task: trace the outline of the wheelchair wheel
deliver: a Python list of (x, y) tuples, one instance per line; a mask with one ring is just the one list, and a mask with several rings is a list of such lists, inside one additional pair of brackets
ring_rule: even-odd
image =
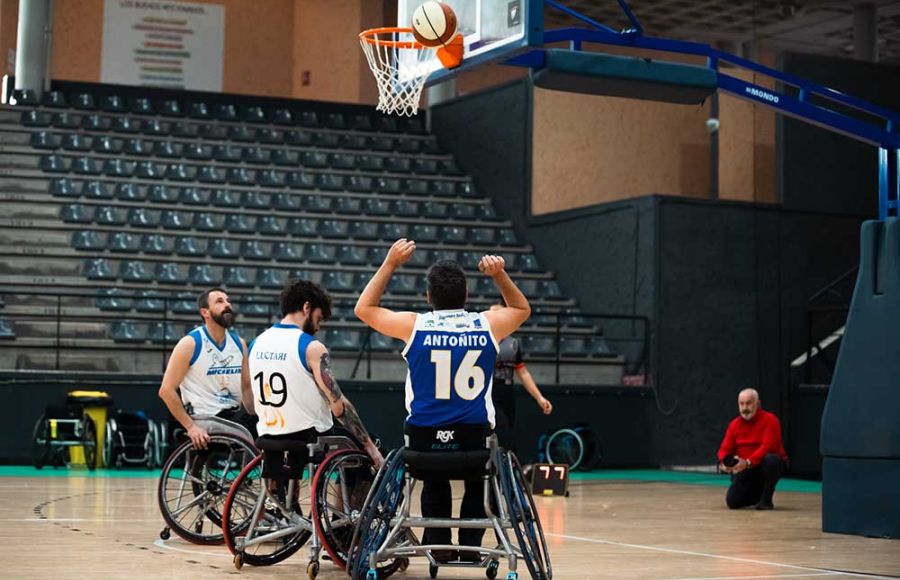
[(32, 457), (33, 463), (36, 469), (42, 469), (47, 462), (50, 456), (50, 441), (49, 424), (44, 415), (41, 415), (35, 424), (33, 429), (32, 448)]
[(96, 427), (93, 419), (86, 414), (82, 415), (82, 427), (81, 438), (84, 458), (87, 468), (92, 471), (96, 469), (97, 449), (98, 445)]
[[(390, 453), (374, 481), (367, 497), (357, 526), (352, 539), (348, 561), (350, 577), (356, 580), (369, 579), (374, 574), (379, 580), (389, 577), (406, 563), (404, 558), (397, 558), (378, 566), (375, 571), (369, 570), (369, 556), (383, 544), (390, 530), (390, 521), (394, 516), (403, 498), (404, 478), (406, 470), (402, 451), (395, 450)], [(405, 536), (397, 541), (408, 541)]]
[(556, 431), (547, 439), (545, 450), (548, 463), (563, 463), (568, 465), (571, 470), (576, 470), (581, 464), (584, 458), (585, 446), (583, 439), (575, 429), (564, 428)]
[(527, 567), (533, 580), (550, 580), (552, 576), (552, 568), (548, 551), (542, 528), (531, 494), (528, 489), (519, 461), (513, 453), (497, 449), (497, 464), (510, 519)]
[(158, 502), (163, 517), (168, 527), (185, 540), (199, 544), (221, 544), (224, 538), (221, 530), (222, 520), (222, 506), (233, 481), (248, 462), (258, 454), (252, 443), (231, 436), (211, 435), (207, 449), (194, 449), (190, 441), (183, 443), (172, 453), (163, 466), (158, 488)]
[[(247, 464), (233, 482), (224, 503), (224, 536), (225, 544), (234, 556), (235, 565), (239, 568), (245, 564), (256, 566), (268, 566), (283, 561), (298, 551), (311, 537), (311, 524), (308, 519), (311, 511), (309, 487), (306, 479), (293, 480), (300, 484), (296, 494), (297, 501), (288, 513), (286, 499), (280, 489), (273, 490), (267, 489), (268, 484), (275, 481), (262, 478), (262, 455), (260, 454)], [(307, 526), (299, 525), (298, 519), (302, 520)], [(257, 542), (247, 547), (249, 541)]]
[(344, 449), (330, 453), (319, 466), (313, 480), (313, 494), (312, 517), (317, 535), (321, 540), (324, 549), (339, 568), (345, 569), (355, 526), (376, 474), (372, 460), (366, 452), (349, 449)]

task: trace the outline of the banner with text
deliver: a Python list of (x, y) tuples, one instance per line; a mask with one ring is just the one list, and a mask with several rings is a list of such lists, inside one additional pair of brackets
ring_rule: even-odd
[(101, 81), (105, 83), (152, 86), (218, 92), (222, 91), (225, 9), (220, 5), (179, 2), (166, 2), (131, 0), (106, 0), (104, 14)]

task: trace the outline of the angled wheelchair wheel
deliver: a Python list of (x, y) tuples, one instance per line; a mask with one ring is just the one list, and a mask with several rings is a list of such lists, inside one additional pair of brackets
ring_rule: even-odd
[(497, 449), (497, 465), (508, 511), (518, 544), (532, 579), (537, 580), (550, 580), (552, 576), (552, 568), (546, 542), (534, 502), (525, 480), (519, 461), (513, 453)]
[(184, 442), (171, 454), (163, 466), (158, 487), (158, 501), (161, 513), (168, 527), (185, 540), (199, 544), (221, 544), (224, 539), (221, 529), (223, 504), (233, 481), (248, 462), (258, 454), (255, 448), (250, 442), (233, 436), (211, 435), (207, 449), (194, 449), (190, 441)]
[[(352, 539), (348, 558), (349, 576), (355, 580), (364, 580), (374, 576), (379, 579), (386, 578), (408, 563), (404, 557), (378, 563), (375, 570), (369, 569), (369, 556), (381, 547), (390, 532), (390, 521), (394, 516), (403, 498), (404, 478), (406, 470), (402, 450), (395, 450), (389, 454), (382, 469), (378, 472), (367, 497)], [(398, 542), (408, 541), (405, 534)]]
[(312, 517), (316, 531), (324, 549), (339, 568), (345, 569), (355, 527), (377, 472), (370, 457), (363, 451), (348, 449), (343, 449), (331, 453), (320, 463), (313, 480), (313, 494)]
[(98, 446), (96, 427), (92, 418), (85, 413), (82, 417), (82, 425), (81, 436), (84, 459), (87, 468), (92, 471), (96, 469), (97, 450)]
[(294, 480), (296, 488), (293, 500), (288, 497), (287, 483), (262, 478), (262, 454), (246, 465), (239, 475), (234, 479), (223, 506), (225, 517), (223, 527), (225, 544), (234, 556), (234, 564), (239, 568), (245, 564), (256, 566), (269, 566), (282, 561), (294, 554), (310, 539), (312, 530), (309, 485), (306, 478)]
[(42, 469), (45, 464), (47, 464), (51, 454), (50, 443), (50, 439), (49, 422), (46, 420), (45, 415), (41, 415), (36, 422), (33, 429), (32, 448), (32, 457), (33, 463), (36, 469)]

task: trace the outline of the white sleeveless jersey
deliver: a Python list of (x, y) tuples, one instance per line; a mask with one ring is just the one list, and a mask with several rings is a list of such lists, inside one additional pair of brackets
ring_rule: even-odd
[(193, 415), (215, 415), (223, 410), (238, 407), (241, 403), (241, 373), (244, 353), (238, 335), (232, 332), (226, 332), (224, 344), (220, 345), (213, 340), (203, 325), (191, 331), (188, 335), (193, 338), (195, 346), (188, 370), (184, 377), (180, 386), (182, 400), (190, 409)]
[(249, 347), (249, 366), (256, 413), (259, 419), (257, 427), (259, 435), (284, 435), (314, 428), (319, 432), (328, 431), (333, 425), (331, 410), (318, 387), (311, 371), (307, 366), (306, 355), (307, 347), (316, 338), (303, 332), (298, 326), (291, 324), (275, 324), (256, 338)]

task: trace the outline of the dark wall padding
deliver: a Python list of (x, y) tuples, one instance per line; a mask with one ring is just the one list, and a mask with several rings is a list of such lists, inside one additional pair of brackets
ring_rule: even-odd
[(702, 104), (717, 88), (717, 76), (716, 71), (707, 67), (653, 59), (560, 49), (547, 49), (545, 53), (544, 67), (532, 71), (533, 85), (546, 89), (681, 104)]
[(896, 355), (900, 340), (900, 218), (890, 218), (884, 222), (868, 221), (862, 227), (860, 269), (843, 340), (822, 421), (821, 450), (824, 457), (823, 484), (823, 530), (828, 531), (900, 538), (900, 380), (900, 358)]

